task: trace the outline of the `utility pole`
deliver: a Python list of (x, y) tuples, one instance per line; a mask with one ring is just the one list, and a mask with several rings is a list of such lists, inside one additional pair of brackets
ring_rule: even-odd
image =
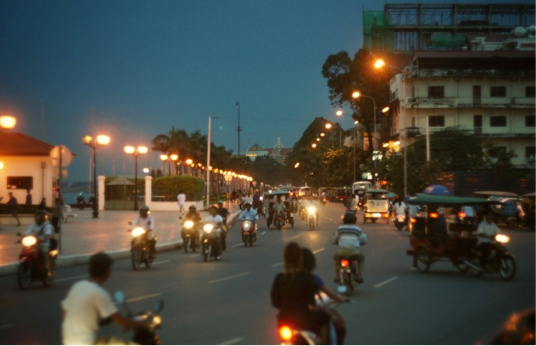
[(238, 135), (238, 156), (240, 156), (240, 132), (243, 130), (240, 127), (240, 103), (238, 100), (235, 105), (238, 106), (238, 125), (237, 129)]
[(206, 174), (206, 207), (208, 208), (210, 204), (210, 176), (211, 172), (210, 167), (210, 161), (211, 139), (211, 118), (213, 118), (209, 116), (208, 121), (208, 125), (207, 146), (207, 153)]

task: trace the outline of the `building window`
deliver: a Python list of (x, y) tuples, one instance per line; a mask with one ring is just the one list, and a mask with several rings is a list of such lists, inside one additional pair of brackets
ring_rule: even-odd
[(526, 116), (525, 117), (525, 126), (528, 127), (535, 127), (535, 116), (533, 115), (528, 115)]
[(535, 86), (526, 86), (525, 91), (525, 97), (536, 97), (536, 90)]
[(444, 97), (444, 86), (429, 86), (428, 89), (428, 97)]
[(33, 177), (9, 177), (8, 175), (7, 180), (7, 190), (12, 189), (10, 190), (17, 189), (25, 190), (29, 189), (32, 190), (33, 188)]
[(506, 116), (490, 116), (490, 127), (506, 127)]
[(536, 162), (535, 161), (535, 154), (536, 156), (535, 147), (533, 146), (529, 147), (525, 147), (525, 156), (527, 160), (527, 162), (532, 163)]
[(444, 116), (430, 116), (428, 117), (429, 121), (429, 127), (444, 127)]
[(491, 86), (490, 89), (490, 97), (506, 97), (506, 87), (504, 86)]

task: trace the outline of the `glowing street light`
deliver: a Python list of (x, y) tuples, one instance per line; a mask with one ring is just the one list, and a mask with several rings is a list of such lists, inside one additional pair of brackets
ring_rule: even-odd
[(341, 110), (337, 110), (336, 113), (337, 116), (341, 116), (345, 113)]
[(316, 148), (317, 146), (316, 142), (315, 144), (314, 142), (312, 145), (312, 148)]
[(384, 66), (385, 66), (385, 64), (383, 60), (382, 59), (378, 59), (374, 64), (374, 67), (378, 69)]
[(325, 128), (329, 130), (330, 129), (331, 129), (333, 125), (331, 125), (333, 124), (329, 122), (325, 124)]
[(7, 115), (3, 115), (1, 116), (0, 117), (0, 130), (8, 130), (14, 128), (16, 124), (16, 118), (12, 116)]
[(390, 109), (390, 108), (391, 107), (387, 106), (383, 108), (382, 108), (381, 112), (383, 113), (387, 113)]
[(94, 180), (93, 193), (94, 197), (93, 210), (93, 218), (98, 218), (99, 213), (98, 208), (98, 202), (99, 200), (97, 192), (97, 171), (96, 164), (97, 160), (96, 153), (97, 148), (104, 146), (110, 143), (110, 137), (103, 135), (99, 135), (95, 138), (87, 135), (82, 138), (84, 144), (89, 147), (93, 150), (93, 156)]
[[(298, 168), (300, 164), (298, 161), (294, 166), (294, 168)], [(1, 168), (0, 167), (0, 169), (1, 169)]]

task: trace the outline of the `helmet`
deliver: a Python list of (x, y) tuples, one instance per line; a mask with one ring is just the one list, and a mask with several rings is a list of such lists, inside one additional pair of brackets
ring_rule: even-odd
[(251, 203), (248, 201), (247, 200), (244, 204), (244, 206), (249, 206), (247, 205), (251, 206)]
[(351, 212), (346, 212), (343, 218), (343, 224), (355, 224), (357, 220), (355, 213)]
[(221, 200), (216, 203), (219, 205), (221, 205), (219, 204), (223, 205), (223, 200), (222, 202)]
[(149, 207), (146, 205), (142, 205), (144, 206), (140, 207), (139, 212), (141, 216), (146, 217), (149, 213)]
[(196, 206), (193, 204), (189, 206), (189, 209), (190, 211), (193, 210), (195, 211), (196, 210)]

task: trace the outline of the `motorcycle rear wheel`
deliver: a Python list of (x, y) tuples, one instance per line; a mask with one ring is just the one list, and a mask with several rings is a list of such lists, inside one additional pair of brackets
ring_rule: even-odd
[(27, 261), (23, 261), (25, 262), (20, 263), (17, 271), (17, 282), (20, 289), (24, 290), (28, 288), (32, 280), (31, 263)]
[(503, 280), (508, 281), (512, 279), (515, 275), (516, 271), (516, 265), (514, 257), (508, 254), (501, 257), (500, 266), (499, 272)]
[(140, 269), (142, 263), (141, 254), (139, 247), (134, 247), (131, 251), (131, 260), (133, 269), (136, 271), (139, 269)]
[(430, 267), (430, 257), (428, 252), (425, 247), (421, 247), (416, 251), (415, 256), (415, 260), (417, 268), (419, 271), (424, 273), (428, 272), (428, 271)]

